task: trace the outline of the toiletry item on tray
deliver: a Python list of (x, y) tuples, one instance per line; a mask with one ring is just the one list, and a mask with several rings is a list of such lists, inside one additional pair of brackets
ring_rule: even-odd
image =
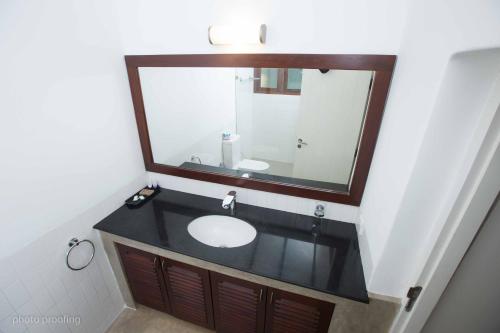
[(141, 206), (148, 201), (153, 197), (160, 192), (160, 188), (157, 184), (156, 186), (151, 185), (149, 186), (144, 188), (139, 191), (125, 201), (126, 206), (130, 208), (137, 208)]

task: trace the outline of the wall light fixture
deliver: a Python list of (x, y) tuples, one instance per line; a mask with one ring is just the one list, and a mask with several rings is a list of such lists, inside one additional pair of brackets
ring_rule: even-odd
[(258, 25), (233, 26), (219, 25), (211, 25), (208, 30), (208, 37), (210, 44), (215, 45), (245, 44), (264, 44), (266, 40), (266, 32), (267, 28), (265, 24)]

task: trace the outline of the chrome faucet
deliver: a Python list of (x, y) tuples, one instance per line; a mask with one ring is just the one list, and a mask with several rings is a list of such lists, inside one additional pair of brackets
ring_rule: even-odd
[(325, 215), (325, 206), (322, 204), (317, 204), (315, 208), (314, 215), (316, 217), (313, 221), (312, 226), (312, 230), (311, 230), (314, 237), (317, 237), (321, 232), (321, 222), (323, 218)]
[(230, 209), (230, 214), (233, 215), (235, 214), (236, 195), (236, 191), (230, 191), (223, 200), (222, 205), (223, 208), (226, 209)]

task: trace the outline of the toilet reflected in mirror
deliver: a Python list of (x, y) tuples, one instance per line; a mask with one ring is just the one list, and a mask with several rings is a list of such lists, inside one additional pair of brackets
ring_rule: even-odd
[(237, 170), (247, 171), (252, 172), (259, 172), (266, 173), (270, 166), (269, 163), (262, 161), (252, 159), (244, 158), (241, 151), (241, 139), (240, 135), (236, 134), (224, 133), (222, 136), (222, 166), (226, 168)]

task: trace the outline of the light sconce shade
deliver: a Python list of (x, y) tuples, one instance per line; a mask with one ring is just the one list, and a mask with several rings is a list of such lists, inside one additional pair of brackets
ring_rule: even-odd
[(245, 44), (264, 44), (266, 40), (266, 31), (267, 29), (265, 24), (259, 24), (261, 25), (245, 26), (219, 26), (211, 25), (208, 30), (208, 37), (210, 44), (215, 45)]

